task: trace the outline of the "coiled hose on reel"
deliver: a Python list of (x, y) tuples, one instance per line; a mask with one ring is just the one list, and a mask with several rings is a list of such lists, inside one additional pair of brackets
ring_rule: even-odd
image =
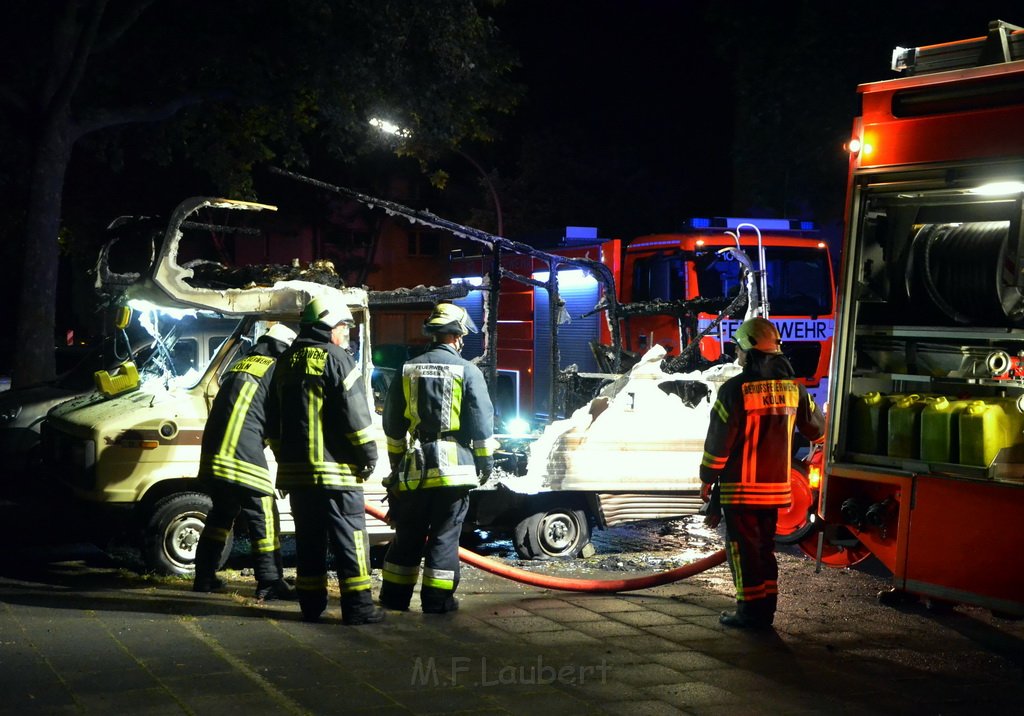
[(955, 224), (923, 224), (913, 236), (906, 269), (906, 283), (908, 295), (912, 302), (925, 298), (946, 317), (959, 324), (984, 323), (1016, 323), (1024, 319), (1024, 299), (1017, 284), (1017, 275), (1004, 264), (1011, 258), (1005, 255), (1010, 224), (1006, 220)]

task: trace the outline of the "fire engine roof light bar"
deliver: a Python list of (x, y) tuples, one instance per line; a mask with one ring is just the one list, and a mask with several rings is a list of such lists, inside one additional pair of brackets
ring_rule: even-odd
[(695, 217), (686, 220), (685, 225), (692, 229), (713, 229), (734, 230), (746, 225), (755, 225), (764, 231), (813, 231), (817, 228), (813, 221), (769, 218), (729, 217)]

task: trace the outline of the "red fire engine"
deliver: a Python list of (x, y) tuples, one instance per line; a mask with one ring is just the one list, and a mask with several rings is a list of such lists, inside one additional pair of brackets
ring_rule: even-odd
[(996, 20), (985, 37), (911, 49), (896, 48), (894, 67), (903, 77), (859, 86), (863, 114), (855, 120), (851, 139), (847, 215), (829, 403), (830, 421), (819, 507), (821, 530), (800, 545), (827, 565), (847, 566), (874, 554), (893, 574), (893, 590), (879, 595), (884, 604), (920, 597), (933, 606), (961, 603), (987, 607), (997, 614), (1024, 617), (1024, 563), (1020, 556), (1024, 498), (1024, 381), (1018, 368), (1024, 351), (1024, 49), (1024, 31)]
[[(600, 262), (609, 268), (617, 295), (622, 350), (637, 357), (656, 345), (663, 345), (671, 362), (718, 318), (740, 291), (741, 265), (726, 248), (740, 248), (758, 266), (763, 265), (770, 315), (784, 335), (784, 348), (797, 371), (819, 402), (824, 402), (834, 326), (834, 285), (828, 247), (809, 222), (767, 219), (707, 218), (690, 220), (682, 232), (638, 237), (624, 246), (620, 239), (600, 240), (592, 227), (568, 227), (561, 245), (548, 250), (554, 255)], [(596, 309), (606, 287), (580, 267), (569, 264), (558, 269), (559, 308), (553, 314), (548, 299), (549, 262), (530, 255), (503, 254), (502, 271), (533, 280), (535, 285), (507, 278), (502, 281), (499, 306), (497, 352), (499, 408), (504, 415), (550, 416), (552, 375), (574, 363), (583, 374), (607, 371), (599, 346), (613, 343), (606, 317)], [(742, 310), (715, 325), (678, 369), (691, 370), (708, 366), (729, 352), (731, 333), (742, 320)], [(461, 259), (452, 265), (457, 281), (479, 282), (488, 273), (488, 256)], [(550, 362), (552, 320), (559, 321), (559, 367)], [(477, 294), (461, 302), (476, 316), (482, 317), (483, 295)], [(467, 356), (483, 348), (468, 343)]]
[[(633, 240), (627, 246), (621, 280), (622, 302), (679, 301), (705, 300), (705, 307), (695, 306), (690, 321), (664, 314), (631, 317), (624, 321), (623, 342), (626, 349), (641, 352), (656, 344), (666, 347), (670, 360), (715, 322), (721, 298), (728, 299), (738, 294), (741, 277), (739, 262), (721, 249), (737, 245), (764, 270), (764, 283), (770, 317), (782, 333), (784, 350), (803, 382), (821, 403), (825, 399), (834, 325), (834, 286), (829, 251), (811, 222), (780, 219), (717, 218), (690, 219), (684, 232), (643, 236)], [(711, 363), (730, 351), (731, 334), (742, 321), (742, 316), (734, 316), (700, 339), (700, 355)]]

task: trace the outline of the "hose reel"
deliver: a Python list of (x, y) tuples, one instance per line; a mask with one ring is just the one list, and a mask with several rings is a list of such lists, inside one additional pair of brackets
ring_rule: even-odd
[(906, 289), (912, 305), (920, 301), (954, 322), (963, 325), (978, 323), (1004, 325), (1024, 322), (1024, 295), (1018, 282), (1018, 256), (1011, 255), (1009, 237), (1010, 221), (987, 221), (966, 223), (920, 224), (912, 239), (905, 273)]

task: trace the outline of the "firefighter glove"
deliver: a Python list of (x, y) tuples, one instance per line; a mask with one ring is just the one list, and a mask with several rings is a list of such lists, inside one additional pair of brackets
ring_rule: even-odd
[[(704, 515), (704, 525), (712, 529), (717, 528), (721, 522), (722, 518), (722, 513), (719, 488), (719, 483), (717, 482), (704, 484), (702, 488), (702, 498), (706, 500), (698, 513)], [(707, 497), (703, 496), (707, 490)]]
[(480, 485), (484, 485), (490, 478), (493, 472), (494, 466), (494, 457), (489, 455), (487, 456), (474, 456), (474, 460)]
[(390, 466), (393, 474), (397, 474), (402, 462), (405, 453), (389, 453), (388, 454)]
[(714, 482), (706, 482), (702, 483), (700, 495), (701, 499), (704, 503), (708, 503), (710, 500), (712, 492), (716, 483)]
[(362, 468), (356, 475), (356, 480), (360, 483), (366, 482), (372, 474), (374, 472), (376, 464), (374, 463), (369, 463)]

